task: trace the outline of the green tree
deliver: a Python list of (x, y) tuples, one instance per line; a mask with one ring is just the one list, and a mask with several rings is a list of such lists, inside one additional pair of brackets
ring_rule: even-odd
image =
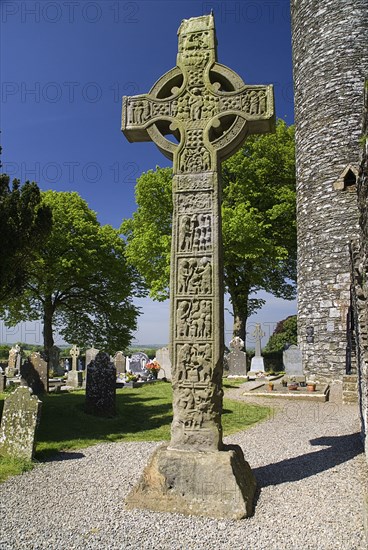
[[(294, 129), (279, 119), (275, 134), (249, 137), (240, 151), (223, 163), (222, 169), (223, 189), (222, 215), (223, 219), (222, 225), (224, 248), (224, 277), (226, 289), (229, 293), (234, 315), (233, 334), (245, 339), (246, 319), (265, 303), (261, 299), (249, 299), (251, 294), (263, 289), (279, 297), (290, 299), (295, 298), (296, 262), (296, 235)], [(157, 168), (142, 175), (137, 181), (136, 194), (137, 209), (132, 218), (123, 221), (121, 228), (127, 239), (127, 258), (143, 276), (152, 298), (160, 300), (167, 298), (169, 281), (172, 203), (171, 186), (172, 173), (170, 168)]]
[(276, 327), (268, 342), (263, 351), (266, 353), (273, 352), (277, 352), (282, 350), (286, 344), (297, 344), (297, 317), (296, 315), (290, 316), (283, 320), (277, 323)]
[(55, 327), (67, 341), (83, 346), (92, 342), (99, 347), (111, 350), (123, 349), (130, 343), (132, 332), (136, 327), (137, 308), (132, 304), (132, 295), (140, 292), (139, 280), (132, 268), (128, 266), (125, 257), (125, 245), (118, 231), (107, 225), (101, 227), (94, 212), (90, 210), (86, 202), (76, 193), (48, 191), (42, 194), (42, 204), (51, 209), (53, 222), (52, 231), (42, 245), (41, 250), (29, 267), (29, 279), (23, 292), (7, 301), (2, 311), (2, 315), (7, 325), (12, 326), (21, 321), (43, 319), (44, 349), (47, 355), (54, 342), (53, 338)]
[(1, 229), (0, 250), (0, 302), (7, 298), (20, 292), (25, 286), (28, 276), (29, 267), (35, 254), (39, 249), (43, 239), (49, 234), (51, 227), (51, 213), (48, 207), (41, 205), (41, 196), (40, 191), (36, 183), (27, 181), (22, 187), (19, 180), (14, 179), (10, 187), (10, 177), (5, 174), (0, 174), (0, 225)]

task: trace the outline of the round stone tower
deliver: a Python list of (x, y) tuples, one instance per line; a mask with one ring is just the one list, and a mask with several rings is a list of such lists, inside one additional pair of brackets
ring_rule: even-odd
[(368, 73), (368, 0), (291, 0), (295, 105), (298, 226), (298, 336), (305, 372), (315, 374), (321, 379), (341, 379), (351, 356), (350, 265), (349, 242), (356, 233), (358, 219), (356, 189), (356, 180), (362, 149), (361, 141), (364, 79)]

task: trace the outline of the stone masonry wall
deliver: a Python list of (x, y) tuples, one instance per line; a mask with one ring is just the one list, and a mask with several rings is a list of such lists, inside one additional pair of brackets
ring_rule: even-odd
[(368, 131), (368, 82), (367, 80), (365, 91), (363, 133), (367, 140), (363, 144), (363, 156), (359, 174), (357, 191), (358, 197), (360, 235), (358, 239), (352, 242), (351, 252), (352, 254), (352, 265), (353, 283), (352, 288), (357, 354), (359, 398), (363, 439), (365, 443), (366, 456), (368, 460), (368, 440), (367, 436), (368, 432), (368, 143), (367, 139)]
[[(356, 185), (349, 185), (348, 166), (357, 173), (360, 161), (361, 114), (364, 77), (368, 71), (368, 0), (291, 0), (295, 99), (298, 229), (298, 338), (305, 370), (321, 379), (341, 379), (345, 372), (347, 339), (347, 319), (350, 303), (350, 265), (349, 242), (357, 234), (358, 216), (356, 197)], [(346, 171), (346, 189), (344, 185), (344, 171)]]

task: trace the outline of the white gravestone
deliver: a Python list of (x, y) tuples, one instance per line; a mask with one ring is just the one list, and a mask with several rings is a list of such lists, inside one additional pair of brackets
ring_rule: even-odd
[(255, 355), (251, 361), (251, 367), (247, 377), (255, 377), (255, 373), (264, 372), (264, 360), (261, 354), (261, 343), (262, 337), (266, 335), (261, 328), (261, 324), (257, 323), (255, 329), (253, 333), (253, 337), (255, 338)]
[(171, 380), (171, 364), (168, 347), (165, 347), (158, 349), (156, 353), (156, 359), (159, 364), (161, 368), (159, 372), (158, 373), (158, 379), (166, 378), (167, 380)]

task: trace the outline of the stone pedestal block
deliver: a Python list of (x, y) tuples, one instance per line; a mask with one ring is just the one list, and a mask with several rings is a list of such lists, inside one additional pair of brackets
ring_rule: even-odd
[(152, 456), (138, 483), (127, 497), (126, 504), (129, 509), (142, 508), (151, 510), (217, 518), (240, 519), (251, 516), (253, 509), (253, 502), (256, 489), (256, 481), (249, 465), (245, 460), (242, 451), (238, 445), (227, 446), (221, 451), (209, 452), (181, 451), (162, 446), (158, 448)]

